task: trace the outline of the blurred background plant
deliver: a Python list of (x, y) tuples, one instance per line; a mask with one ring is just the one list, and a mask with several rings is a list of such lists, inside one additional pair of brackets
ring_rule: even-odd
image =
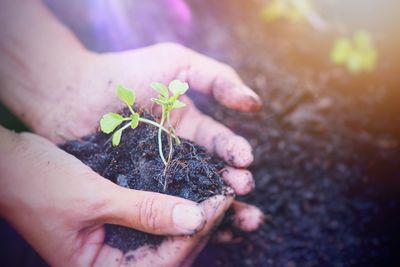
[(313, 0), (273, 0), (268, 2), (262, 10), (262, 18), (267, 22), (272, 22), (276, 20), (283, 19), (289, 20), (294, 23), (298, 22), (307, 21), (316, 29), (322, 30), (326, 27), (325, 23), (316, 10)]
[(365, 31), (357, 31), (351, 38), (345, 37), (341, 37), (336, 40), (333, 46), (330, 57), (331, 61), (335, 64), (345, 66), (349, 72), (354, 73), (366, 72), (370, 72), (375, 69), (378, 57), (378, 53), (376, 49), (373, 44), (372, 39), (369, 33)]
[[(353, 74), (373, 72), (376, 67), (378, 59), (378, 51), (373, 44), (372, 37), (370, 33), (364, 30), (360, 30), (354, 33), (352, 37), (339, 37), (335, 40), (330, 53), (330, 59), (332, 63), (340, 66), (344, 66), (347, 71)], [(316, 30), (323, 34), (328, 32), (332, 32), (336, 35), (341, 32), (346, 25), (341, 25), (342, 29), (338, 28), (337, 25), (329, 24), (320, 16), (313, 0), (270, 0), (261, 11), (262, 18), (266, 23), (271, 23), (278, 20), (286, 20), (295, 23), (307, 22)]]

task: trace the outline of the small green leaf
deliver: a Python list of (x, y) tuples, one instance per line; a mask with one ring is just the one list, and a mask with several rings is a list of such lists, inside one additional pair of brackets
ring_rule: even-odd
[(168, 86), (170, 91), (175, 95), (181, 95), (185, 94), (189, 87), (188, 83), (184, 82), (182, 82), (179, 80), (174, 80), (170, 82), (169, 86)]
[(362, 71), (363, 69), (363, 59), (362, 54), (361, 54), (357, 52), (353, 52), (349, 57), (347, 63), (347, 67), (350, 72), (354, 73), (358, 73)]
[(186, 107), (186, 104), (183, 102), (179, 100), (176, 100), (173, 104), (172, 108), (175, 109)]
[(135, 95), (133, 91), (128, 89), (121, 85), (120, 84), (117, 88), (117, 95), (119, 99), (127, 104), (127, 105), (132, 106), (134, 105), (135, 99)]
[(359, 31), (355, 33), (353, 37), (353, 42), (356, 49), (365, 50), (370, 49), (372, 46), (372, 42), (371, 37), (367, 32), (363, 31)]
[(121, 124), (123, 122), (124, 118), (119, 114), (110, 112), (110, 113), (105, 114), (101, 119), (100, 122), (100, 127), (101, 131), (108, 134), (115, 130), (115, 128)]
[(133, 113), (135, 114), (132, 114), (130, 118), (131, 118), (131, 124), (130, 124), (132, 129), (138, 128), (137, 127), (139, 123), (139, 119), (140, 117), (138, 113)]
[(368, 50), (364, 52), (363, 51), (364, 65), (364, 69), (367, 71), (372, 71), (375, 69), (378, 55), (375, 49), (372, 48)]
[(331, 53), (331, 61), (335, 63), (336, 64), (344, 64), (348, 59), (352, 51), (352, 46), (350, 41), (346, 38), (339, 38), (335, 43), (333, 49)]
[(262, 18), (267, 22), (271, 22), (280, 18), (284, 16), (285, 8), (284, 6), (276, 1), (275, 1), (273, 2), (272, 2), (267, 6), (263, 8), (262, 13)]
[(167, 104), (167, 100), (165, 100), (158, 98), (152, 98), (151, 101), (162, 106), (166, 105)]
[(292, 22), (298, 22), (303, 20), (311, 13), (315, 10), (312, 0), (272, 0), (268, 2), (268, 5), (263, 8), (261, 15), (263, 19), (267, 22), (271, 22), (280, 19), (286, 19)]
[(155, 82), (151, 84), (151, 88), (157, 92), (162, 96), (166, 98), (168, 98), (169, 94), (168, 89), (164, 84), (156, 82)]
[(118, 146), (120, 142), (122, 133), (123, 128), (122, 130), (122, 128), (118, 130), (113, 134), (112, 139), (112, 145), (114, 146)]

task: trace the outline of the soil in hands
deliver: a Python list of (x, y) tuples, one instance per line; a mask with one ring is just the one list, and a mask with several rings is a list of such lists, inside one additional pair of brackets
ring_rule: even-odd
[[(164, 165), (159, 155), (157, 137), (157, 128), (142, 123), (135, 129), (128, 129), (123, 132), (120, 145), (114, 148), (111, 143), (111, 136), (100, 132), (85, 137), (80, 140), (68, 141), (60, 146), (63, 150), (73, 155), (92, 168), (95, 172), (119, 185), (127, 188), (162, 193), (177, 196), (197, 202), (200, 202), (215, 195), (224, 193), (225, 186), (220, 176), (225, 164), (220, 160), (206, 153), (204, 148), (185, 139), (181, 139), (181, 145), (174, 144), (173, 156), (164, 175)], [(144, 245), (158, 245), (167, 237), (149, 234), (125, 227), (114, 225), (106, 225), (106, 243), (125, 252), (132, 250)], [(168, 154), (168, 136), (163, 133), (163, 141), (164, 155)], [(165, 180), (168, 183), (164, 192)]]

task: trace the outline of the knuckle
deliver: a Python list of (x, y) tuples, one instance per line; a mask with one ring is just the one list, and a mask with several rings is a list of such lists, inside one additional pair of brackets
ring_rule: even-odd
[(139, 221), (142, 227), (149, 230), (153, 232), (157, 230), (159, 221), (159, 217), (157, 208), (156, 207), (156, 198), (154, 197), (146, 197), (140, 202), (139, 207)]

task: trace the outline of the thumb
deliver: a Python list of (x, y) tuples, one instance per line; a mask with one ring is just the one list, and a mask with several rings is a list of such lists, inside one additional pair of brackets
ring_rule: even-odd
[(114, 187), (113, 190), (107, 189), (108, 198), (107, 206), (101, 220), (105, 223), (121, 225), (145, 232), (161, 235), (191, 235), (201, 230), (206, 223), (205, 214), (201, 206), (194, 202), (177, 197), (151, 192), (123, 188), (113, 184), (110, 185)]

